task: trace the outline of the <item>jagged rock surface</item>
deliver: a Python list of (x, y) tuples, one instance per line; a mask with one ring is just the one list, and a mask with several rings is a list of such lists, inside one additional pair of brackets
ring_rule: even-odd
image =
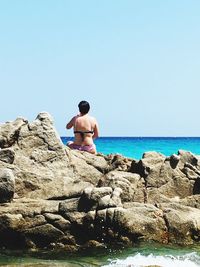
[(86, 152), (71, 150), (63, 145), (53, 125), (53, 120), (48, 113), (43, 112), (31, 123), (22, 118), (0, 125), (0, 246), (11, 248), (40, 248), (63, 249), (71, 251), (87, 246), (100, 246), (111, 243), (132, 244), (141, 240), (151, 240), (162, 243), (192, 244), (200, 241), (200, 157), (189, 152), (180, 150), (177, 154), (167, 157), (157, 152), (148, 152), (144, 154), (141, 160), (128, 159), (119, 155), (111, 155), (105, 156), (101, 154), (93, 155)]

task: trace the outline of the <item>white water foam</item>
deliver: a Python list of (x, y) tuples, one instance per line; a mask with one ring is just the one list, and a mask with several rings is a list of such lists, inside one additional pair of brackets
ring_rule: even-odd
[(123, 259), (112, 260), (108, 265), (104, 265), (104, 267), (140, 267), (154, 265), (154, 266), (169, 267), (199, 267), (200, 265), (200, 258), (194, 251), (193, 253), (189, 253), (184, 255), (178, 256), (167, 255), (165, 256), (155, 255), (151, 254), (147, 256), (145, 256), (139, 253), (134, 256), (130, 256), (125, 259), (121, 260)]

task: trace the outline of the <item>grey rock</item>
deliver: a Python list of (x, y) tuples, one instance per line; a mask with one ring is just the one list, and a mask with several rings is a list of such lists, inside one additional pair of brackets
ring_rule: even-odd
[(8, 148), (4, 148), (6, 149), (0, 149), (0, 161), (2, 161), (6, 163), (12, 164), (14, 161), (15, 153), (12, 149)]
[(26, 239), (30, 240), (39, 247), (44, 247), (48, 246), (51, 242), (56, 242), (60, 238), (64, 236), (63, 232), (56, 228), (50, 224), (44, 224), (46, 225), (37, 226), (23, 231), (23, 233)]
[(44, 216), (40, 214), (36, 215), (36, 213), (34, 217), (28, 217), (28, 216), (24, 218), (24, 221), (23, 228), (31, 228), (42, 225), (46, 224), (47, 222)]
[(110, 202), (111, 196), (113, 191), (111, 187), (89, 187), (85, 189), (81, 198), (80, 199), (79, 207), (81, 211), (86, 211), (104, 208), (104, 206), (107, 206)]
[(163, 218), (163, 212), (159, 209), (154, 206), (149, 204), (143, 205), (139, 203), (133, 203), (131, 208), (119, 210), (115, 212), (113, 219), (113, 223), (117, 224), (119, 228), (126, 229), (127, 233), (126, 234), (132, 241), (143, 240), (153, 240), (161, 243), (166, 242), (166, 232), (167, 230), (165, 222)]
[(7, 229), (11, 229), (19, 231), (21, 229), (23, 229), (25, 222), (25, 221), (22, 215), (20, 214), (16, 214), (4, 213), (6, 214), (1, 214), (0, 217), (0, 228)]
[[(166, 158), (165, 156), (159, 153), (153, 152), (147, 152), (143, 154), (143, 158), (139, 161), (137, 162), (133, 161), (131, 166), (130, 171), (134, 173), (138, 173), (141, 177), (145, 178), (145, 180), (147, 184), (147, 186), (159, 186), (160, 182), (160, 180), (158, 179), (160, 171), (160, 169)], [(156, 181), (155, 178), (155, 177), (157, 177)]]
[(59, 211), (61, 214), (65, 214), (66, 213), (78, 211), (79, 199), (80, 198), (73, 198), (66, 200), (59, 203)]
[(61, 215), (57, 214), (45, 213), (47, 214), (44, 214), (45, 217), (47, 221), (51, 223), (54, 226), (64, 232), (70, 229), (71, 225), (70, 221), (63, 218)]
[(17, 141), (19, 134), (19, 132), (22, 126), (26, 124), (27, 124), (27, 120), (26, 120), (22, 118), (18, 118), (13, 122), (7, 122), (1, 125), (0, 126), (0, 148), (7, 148), (13, 145)]
[(179, 204), (172, 203), (170, 204), (162, 204), (161, 207), (164, 213), (164, 217), (167, 223), (168, 229), (168, 242), (169, 242), (177, 244), (183, 244), (187, 245), (195, 243), (193, 242), (195, 241), (199, 241), (200, 237), (200, 210), (198, 209), (193, 208), (184, 206)]
[(130, 169), (131, 165), (131, 164), (133, 161), (133, 159), (131, 159), (121, 156), (123, 155), (117, 154), (111, 154), (107, 156), (106, 159), (109, 164), (109, 168), (107, 169), (110, 171), (114, 170), (123, 171), (128, 171)]
[(105, 177), (104, 181), (102, 181), (102, 186), (108, 186), (112, 188), (113, 190), (117, 187), (121, 188), (122, 189), (121, 198), (122, 202), (133, 201), (140, 201), (144, 202), (144, 198), (145, 182), (143, 178), (138, 174), (134, 173), (115, 170), (108, 173)]
[(185, 163), (189, 163), (195, 166), (199, 165), (198, 164), (198, 158), (192, 153), (187, 151), (181, 150), (180, 151), (179, 149), (178, 154), (180, 158), (179, 166), (181, 169), (182, 165), (183, 167)]
[(8, 202), (12, 201), (13, 197), (14, 197), (15, 189), (15, 178), (12, 171), (8, 169), (0, 169), (0, 202)]

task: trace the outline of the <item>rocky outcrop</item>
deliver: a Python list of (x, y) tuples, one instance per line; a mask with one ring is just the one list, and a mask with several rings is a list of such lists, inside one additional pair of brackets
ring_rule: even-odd
[(106, 156), (101, 154), (93, 155), (86, 152), (71, 150), (63, 145), (53, 125), (53, 120), (48, 113), (42, 112), (32, 123), (22, 118), (0, 125), (0, 246), (10, 248), (40, 248), (61, 249), (72, 251), (85, 247), (103, 246), (109, 244), (132, 244), (142, 241), (154, 241), (162, 243), (192, 244), (200, 241), (200, 157), (189, 152), (180, 150), (177, 154), (167, 157), (157, 152), (146, 152), (140, 160), (129, 159), (119, 155), (110, 155)]

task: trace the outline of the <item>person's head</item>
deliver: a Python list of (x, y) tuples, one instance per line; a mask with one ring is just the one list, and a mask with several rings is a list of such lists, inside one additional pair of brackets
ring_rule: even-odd
[(79, 108), (80, 113), (83, 114), (83, 115), (88, 113), (90, 109), (90, 106), (88, 102), (86, 101), (81, 101), (78, 106)]

